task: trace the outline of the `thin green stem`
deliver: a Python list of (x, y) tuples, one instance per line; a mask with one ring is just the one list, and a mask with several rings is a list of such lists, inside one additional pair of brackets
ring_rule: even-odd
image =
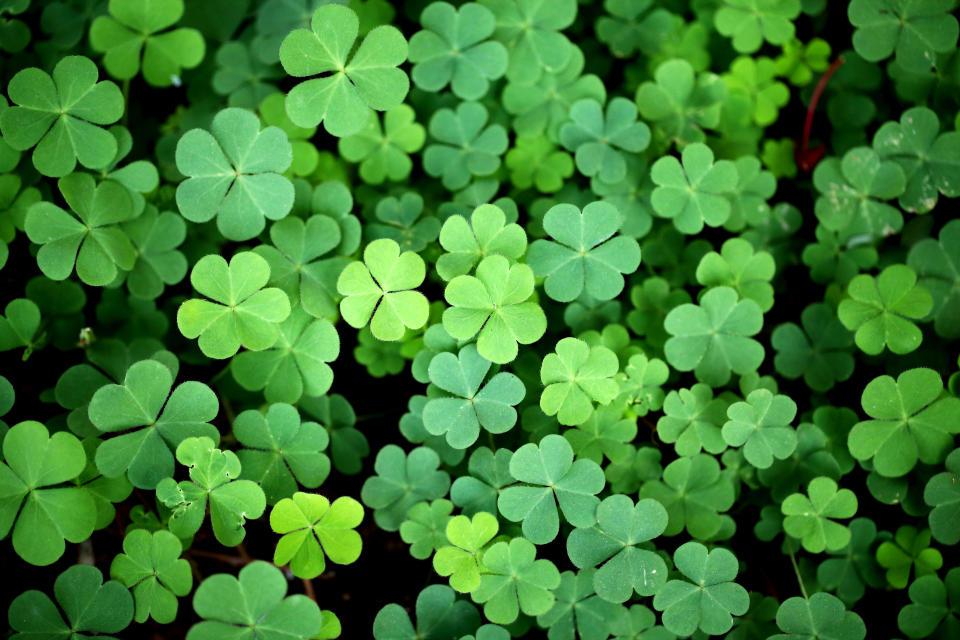
[(496, 453), (497, 450), (494, 441), (493, 433), (488, 431), (488, 435), (490, 447), (492, 452)]
[(130, 83), (130, 79), (125, 79), (122, 84), (122, 93), (124, 104), (124, 110), (121, 123), (126, 126), (128, 122), (129, 103)]
[(793, 550), (792, 548), (788, 550), (789, 557), (795, 574), (799, 584), (800, 590), (804, 598), (805, 599), (809, 600), (807, 592), (805, 588)]

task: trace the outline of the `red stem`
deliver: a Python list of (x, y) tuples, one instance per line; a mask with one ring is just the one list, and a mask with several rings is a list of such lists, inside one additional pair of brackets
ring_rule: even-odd
[(797, 154), (798, 163), (801, 169), (808, 171), (812, 169), (823, 153), (811, 153), (809, 149), (809, 141), (814, 115), (818, 102), (823, 91), (832, 76), (844, 62), (844, 58), (840, 55), (830, 66), (821, 77), (813, 93), (806, 115), (800, 149)]

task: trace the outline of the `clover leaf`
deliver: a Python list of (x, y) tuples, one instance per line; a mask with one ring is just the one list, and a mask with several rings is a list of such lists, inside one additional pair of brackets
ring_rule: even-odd
[(876, 554), (877, 564), (886, 570), (886, 580), (893, 587), (899, 589), (906, 588), (909, 581), (911, 570), (915, 570), (915, 578), (936, 573), (943, 565), (943, 558), (940, 551), (929, 546), (931, 539), (931, 531), (927, 529), (919, 531), (914, 527), (906, 525), (898, 528), (892, 540), (885, 540), (877, 547)]
[(80, 475), (86, 465), (87, 459), (82, 444), (71, 433), (57, 432), (51, 436), (43, 424), (33, 421), (25, 421), (12, 426), (3, 438), (3, 458), (5, 462), (0, 464), (0, 492), (4, 497), (0, 510), (0, 537), (5, 537), (12, 530), (13, 548), (22, 559), (34, 565), (43, 566), (51, 564), (61, 557), (65, 550), (65, 541), (80, 542), (87, 539), (93, 531), (97, 515), (94, 500), (86, 490), (73, 486), (59, 486)]
[(468, 464), (469, 475), (462, 475), (453, 482), (450, 491), (451, 500), (468, 516), (483, 511), (497, 514), (497, 500), (504, 487), (513, 483), (514, 479), (510, 472), (510, 462), (514, 453), (508, 449), (498, 447), (495, 453), (486, 447), (479, 447), (471, 454)]
[(714, 15), (714, 23), (719, 33), (731, 38), (734, 49), (741, 53), (752, 53), (758, 50), (764, 41), (777, 45), (784, 45), (794, 37), (794, 26), (792, 21), (800, 15), (801, 3), (797, 0), (724, 0), (723, 4)]
[(584, 640), (598, 640), (609, 636), (609, 622), (617, 617), (622, 608), (615, 604), (606, 601), (593, 594), (593, 581), (595, 572), (590, 569), (578, 572), (566, 571), (561, 574), (560, 585), (553, 591), (556, 599), (550, 610), (537, 616), (537, 623), (542, 627), (549, 627), (548, 639), (552, 633), (555, 637), (578, 637)]
[(852, 611), (848, 611), (841, 600), (832, 595), (823, 592), (813, 594), (809, 599), (798, 597), (789, 598), (780, 604), (776, 616), (777, 626), (786, 633), (770, 636), (770, 640), (812, 640), (820, 638), (826, 640), (862, 640), (866, 635), (866, 627), (858, 614)]
[(960, 221), (950, 221), (940, 229), (939, 239), (925, 238), (916, 243), (909, 252), (907, 263), (919, 275), (919, 285), (930, 292), (933, 299), (932, 314), (936, 333), (944, 339), (955, 339), (960, 336), (960, 327), (955, 321), (957, 311), (960, 307), (960, 261), (957, 257), (960, 253)]
[(186, 238), (187, 226), (182, 217), (171, 211), (160, 212), (151, 205), (137, 217), (122, 224), (122, 228), (138, 252), (136, 261), (126, 278), (127, 286), (132, 295), (144, 299), (156, 299), (162, 294), (166, 285), (172, 286), (181, 282), (187, 273), (188, 261), (178, 248)]
[(394, 240), (384, 238), (372, 241), (365, 247), (363, 262), (357, 261), (350, 263), (341, 273), (337, 282), (338, 291), (345, 296), (340, 304), (341, 313), (347, 323), (356, 328), (364, 327), (369, 321), (371, 331), (379, 340), (392, 341), (398, 340), (403, 336), (405, 328), (418, 329), (426, 323), (428, 314), (428, 302), (425, 296), (415, 289), (425, 279), (425, 267), (423, 259), (412, 251), (400, 252), (400, 247)]
[(88, 632), (108, 640), (113, 637), (105, 634), (119, 633), (129, 625), (134, 614), (134, 603), (129, 591), (120, 583), (114, 580), (104, 582), (100, 570), (92, 566), (77, 563), (60, 573), (54, 583), (54, 593), (59, 609), (45, 593), (35, 590), (24, 591), (11, 602), (8, 613), (10, 625), (17, 633), (11, 638), (54, 638), (77, 639), (90, 637), (81, 633)]
[(497, 533), (499, 526), (496, 516), (486, 512), (478, 512), (472, 518), (462, 515), (455, 516), (448, 521), (445, 528), (445, 535), (450, 545), (439, 547), (433, 560), (433, 565), (438, 574), (445, 577), (449, 576), (451, 587), (462, 593), (467, 593), (476, 589), (481, 583), (481, 569), (480, 560), (482, 550)]
[(901, 477), (913, 469), (918, 460), (927, 464), (937, 464), (944, 460), (953, 446), (953, 437), (960, 429), (956, 418), (960, 411), (960, 399), (952, 397), (940, 397), (943, 387), (940, 375), (931, 369), (917, 368), (904, 371), (895, 380), (888, 375), (879, 376), (866, 385), (861, 398), (864, 411), (874, 419), (859, 422), (851, 429), (848, 440), (849, 453), (858, 460), (872, 459), (874, 469), (883, 477)]
[(594, 411), (593, 402), (608, 404), (618, 395), (619, 387), (614, 377), (620, 367), (616, 354), (605, 346), (590, 346), (584, 341), (573, 338), (563, 338), (557, 344), (554, 353), (547, 354), (543, 359), (540, 374), (541, 380), (545, 387), (540, 399), (540, 407), (547, 416), (556, 415), (559, 422), (565, 425), (579, 424), (587, 420)]
[(605, 456), (612, 461), (620, 461), (630, 456), (632, 447), (629, 443), (635, 439), (637, 434), (636, 418), (624, 417), (625, 403), (619, 399), (607, 405), (597, 408), (586, 422), (579, 424), (575, 428), (564, 431), (563, 435), (571, 445), (577, 458), (591, 459), (601, 465)]
[(910, 604), (901, 609), (898, 618), (898, 627), (909, 638), (943, 637), (948, 638), (958, 627), (960, 616), (960, 569), (952, 568), (942, 581), (937, 575), (922, 576), (912, 583), (909, 590)]
[(175, 535), (164, 529), (152, 533), (142, 529), (136, 529), (128, 532), (123, 541), (123, 552), (114, 557), (110, 567), (110, 576), (132, 591), (135, 603), (134, 620), (141, 624), (151, 617), (160, 624), (168, 624), (176, 618), (178, 606), (177, 597), (184, 597), (192, 590), (193, 578), (188, 560), (180, 557), (183, 549), (180, 541)]
[(637, 107), (633, 102), (624, 98), (614, 98), (608, 103), (605, 114), (600, 103), (590, 98), (576, 101), (570, 108), (570, 122), (562, 126), (559, 132), (561, 142), (565, 148), (575, 152), (575, 160), (578, 170), (586, 177), (596, 177), (604, 183), (614, 183), (626, 177), (627, 166), (624, 152), (639, 153), (645, 150), (650, 140), (650, 131), (646, 124), (637, 121)]
[(171, 531), (180, 538), (192, 536), (202, 525), (209, 501), (210, 518), (215, 538), (225, 546), (234, 546), (241, 543), (246, 533), (244, 526), (245, 520), (259, 518), (265, 510), (266, 502), (263, 490), (252, 480), (237, 480), (241, 473), (241, 464), (235, 452), (217, 450), (214, 440), (204, 436), (186, 438), (177, 446), (176, 455), (178, 461), (189, 468), (189, 481), (176, 482), (172, 477), (163, 478), (156, 488), (158, 500), (173, 511), (168, 524)]
[(484, 615), (489, 621), (499, 624), (508, 624), (516, 620), (520, 612), (533, 616), (545, 613), (553, 606), (555, 599), (552, 590), (560, 585), (560, 573), (551, 561), (544, 559), (535, 559), (536, 551), (534, 544), (524, 538), (514, 538), (508, 542), (503, 541), (495, 544), (484, 553), (482, 561), (487, 573), (482, 574), (480, 585), (471, 592), (472, 599), (479, 604), (484, 604)]
[(528, 443), (516, 450), (510, 461), (510, 474), (518, 481), (527, 484), (510, 486), (502, 491), (498, 499), (498, 510), (509, 520), (516, 522), (521, 521), (524, 538), (536, 544), (545, 544), (555, 539), (559, 531), (558, 503), (566, 520), (575, 526), (589, 527), (596, 523), (595, 510), (600, 501), (596, 496), (605, 486), (605, 478), (601, 468), (591, 460), (581, 459), (574, 461), (572, 448), (565, 438), (552, 434), (544, 437), (538, 444)]
[(797, 412), (797, 405), (789, 396), (771, 393), (768, 389), (757, 389), (750, 392), (745, 402), (736, 402), (729, 406), (726, 413), (730, 419), (722, 426), (722, 435), (727, 444), (733, 447), (742, 446), (743, 455), (749, 463), (760, 469), (769, 468), (776, 459), (783, 460), (792, 454), (797, 446), (797, 433), (790, 425)]
[(285, 37), (280, 47), (280, 62), (288, 75), (299, 78), (331, 73), (300, 82), (287, 94), (286, 109), (293, 123), (302, 127), (313, 127), (323, 122), (326, 131), (336, 137), (350, 136), (361, 131), (372, 116), (372, 110), (386, 111), (400, 104), (409, 91), (409, 80), (405, 72), (396, 67), (407, 59), (408, 45), (400, 31), (391, 25), (381, 25), (370, 30), (352, 56), (349, 55), (358, 36), (359, 20), (353, 9), (337, 4), (321, 5), (313, 14), (310, 29), (295, 29)]
[(4, 313), (0, 320), (0, 351), (5, 351), (23, 347), (22, 361), (26, 361), (36, 347), (43, 345), (44, 335), (40, 330), (42, 318), (39, 308), (33, 301), (25, 298), (19, 298), (9, 302), (4, 309)]
[(421, 500), (430, 500), (445, 496), (450, 486), (449, 474), (438, 469), (440, 462), (438, 455), (428, 447), (417, 447), (407, 455), (397, 445), (386, 445), (378, 452), (374, 467), (376, 474), (364, 482), (361, 492), (362, 502), (374, 510), (374, 519), (379, 527), (389, 531), (398, 530), (409, 508)]
[(667, 380), (669, 376), (669, 367), (661, 360), (657, 358), (649, 358), (645, 353), (639, 353), (631, 356), (623, 371), (623, 376), (620, 380), (620, 386), (621, 394), (626, 396), (628, 405), (632, 412), (641, 417), (646, 415), (651, 411), (659, 410), (663, 405), (665, 395), (661, 387)]
[(279, 326), (290, 314), (290, 303), (285, 293), (277, 288), (262, 288), (269, 282), (270, 264), (258, 254), (245, 251), (236, 253), (228, 262), (220, 255), (206, 255), (194, 264), (190, 279), (195, 291), (215, 301), (194, 298), (183, 302), (177, 311), (177, 325), (183, 335), (191, 339), (199, 337), (198, 345), (205, 356), (216, 359), (224, 359), (233, 356), (242, 346), (255, 351), (267, 349), (275, 344), (280, 334)]
[(380, 200), (374, 210), (378, 223), (367, 224), (366, 230), (368, 239), (390, 238), (401, 246), (401, 250), (421, 251), (437, 239), (441, 226), (440, 219), (431, 215), (425, 215), (423, 197), (413, 192), (404, 192), (398, 197), (390, 196)]
[(874, 62), (885, 59), (896, 51), (896, 62), (904, 68), (916, 72), (923, 72), (929, 70), (937, 53), (951, 51), (956, 45), (960, 29), (956, 18), (949, 13), (953, 8), (953, 0), (852, 0), (847, 9), (847, 14), (851, 24), (857, 28), (853, 34), (853, 49), (867, 61)]
[(362, 538), (354, 529), (361, 523), (363, 516), (363, 506), (353, 498), (342, 496), (332, 502), (320, 495), (297, 492), (290, 497), (281, 499), (272, 509), (270, 515), (270, 526), (277, 533), (282, 534), (275, 551), (273, 561), (278, 567), (289, 563), (292, 574), (305, 579), (311, 579), (324, 572), (326, 564), (325, 557), (338, 564), (349, 564), (357, 560), (362, 550)]
[(14, 106), (1, 110), (0, 129), (4, 140), (13, 150), (24, 151), (36, 145), (32, 157), (35, 168), (43, 175), (54, 177), (65, 176), (73, 171), (77, 162), (90, 169), (99, 169), (107, 166), (116, 157), (117, 140), (107, 131), (96, 125), (108, 125), (119, 120), (124, 110), (124, 100), (117, 85), (109, 81), (98, 81), (97, 66), (84, 56), (65, 56), (54, 67), (52, 76), (33, 66), (18, 71), (8, 83), (7, 93)]
[(621, 58), (628, 58), (637, 50), (648, 54), (659, 48), (662, 40), (665, 36), (664, 31), (670, 31), (673, 27), (673, 15), (664, 8), (651, 6), (652, 3), (642, 2), (638, 3), (631, 0), (605, 0), (604, 5), (605, 14), (598, 18), (595, 24), (597, 39), (607, 45), (614, 56)]
[(508, 52), (502, 43), (488, 40), (495, 30), (495, 16), (486, 6), (471, 2), (457, 8), (446, 2), (432, 2), (421, 13), (420, 22), (424, 29), (411, 36), (409, 44), (409, 58), (414, 65), (410, 74), (414, 83), (424, 91), (438, 92), (449, 84), (454, 95), (463, 100), (478, 100), (488, 93), (490, 82), (503, 76), (508, 66)]
[(311, 489), (319, 487), (330, 472), (330, 460), (324, 452), (330, 440), (326, 430), (320, 424), (310, 421), (301, 422), (300, 416), (296, 408), (288, 404), (277, 403), (269, 406), (265, 413), (253, 409), (242, 412), (236, 416), (232, 426), (234, 436), (245, 448), (237, 450), (237, 456), (242, 466), (241, 478), (253, 480), (263, 488), (268, 504), (276, 504), (280, 499), (292, 496), (297, 490), (298, 484)]
[(433, 555), (434, 551), (446, 545), (448, 541), (445, 531), (454, 506), (448, 499), (436, 499), (431, 502), (421, 501), (409, 508), (406, 518), (400, 526), (399, 531), (401, 538), (410, 545), (410, 554), (416, 559), (426, 559)]
[(468, 221), (466, 217), (461, 215), (452, 215), (444, 222), (439, 235), (439, 243), (446, 252), (437, 259), (436, 266), (438, 274), (445, 280), (450, 280), (457, 276), (468, 274), (478, 262), (488, 255), (496, 254), (504, 256), (509, 260), (518, 260), (527, 249), (527, 238), (523, 227), (515, 223), (507, 223), (506, 216), (502, 209), (492, 204), (484, 204), (474, 209)]
[(73, 173), (58, 180), (58, 186), (71, 211), (70, 213), (50, 202), (42, 201), (34, 204), (28, 209), (24, 224), (26, 232), (31, 241), (42, 246), (37, 254), (37, 265), (45, 275), (54, 280), (65, 280), (74, 270), (83, 282), (92, 286), (104, 286), (113, 282), (121, 270), (126, 271), (133, 269), (138, 255), (128, 235), (119, 224), (133, 217), (133, 203), (125, 188), (112, 181), (105, 181), (98, 185), (89, 173)]
[(180, 84), (179, 76), (182, 68), (194, 68), (200, 64), (205, 54), (205, 44), (203, 36), (198, 30), (185, 27), (164, 31), (178, 22), (184, 14), (184, 0), (162, 0), (146, 4), (137, 0), (109, 0), (109, 16), (99, 16), (90, 26), (90, 45), (97, 52), (105, 53), (103, 63), (109, 73), (117, 79), (128, 80), (136, 76), (142, 67), (144, 79), (153, 86), (164, 87)]
[(486, 255), (476, 268), (476, 276), (458, 275), (446, 285), (444, 296), (450, 307), (442, 313), (443, 326), (454, 339), (467, 340), (477, 336), (477, 346), (479, 354), (494, 363), (505, 364), (517, 358), (518, 344), (531, 344), (543, 337), (547, 324), (545, 314), (537, 303), (529, 300), (534, 292), (534, 273), (528, 265), (512, 263), (501, 255)]
[(125, 474), (136, 488), (154, 489), (160, 481), (173, 475), (174, 469), (173, 451), (188, 437), (206, 437), (217, 443), (220, 432), (210, 423), (219, 412), (219, 402), (211, 389), (202, 383), (191, 381), (182, 383), (172, 390), (174, 377), (168, 368), (156, 360), (144, 360), (131, 365), (127, 370), (122, 384), (105, 384), (93, 394), (88, 408), (89, 419), (98, 430), (105, 433), (124, 432), (106, 440), (98, 447), (95, 458), (97, 467), (105, 477), (116, 477)]
[(575, 205), (558, 203), (549, 209), (543, 219), (544, 230), (555, 240), (535, 240), (528, 250), (527, 261), (538, 277), (547, 276), (543, 288), (551, 298), (563, 302), (573, 301), (584, 291), (597, 300), (608, 300), (617, 296), (624, 287), (623, 274), (633, 273), (640, 264), (640, 248), (636, 240), (628, 236), (616, 235), (623, 222), (618, 210), (608, 202), (598, 201), (586, 205), (581, 212)]
[(640, 499), (652, 498), (661, 503), (667, 510), (669, 521), (662, 535), (671, 536), (676, 535), (686, 528), (690, 535), (701, 540), (707, 540), (719, 532), (724, 523), (724, 518), (718, 513), (727, 510), (734, 504), (734, 488), (728, 477), (722, 475), (719, 464), (713, 456), (701, 453), (693, 456), (680, 458), (668, 464), (663, 473), (663, 481), (654, 480), (643, 483), (639, 495)]
[(573, 0), (559, 0), (545, 4), (536, 0), (481, 0), (480, 4), (491, 10), (496, 18), (496, 27), (494, 38), (506, 44), (509, 54), (509, 63), (506, 70), (506, 77), (511, 82), (528, 85), (537, 81), (543, 73), (558, 70), (567, 63), (572, 54), (573, 45), (561, 31), (573, 24), (577, 13), (577, 2)]
[(524, 384), (514, 375), (505, 371), (496, 374), (483, 384), (492, 364), (479, 354), (474, 344), (469, 344), (460, 349), (458, 356), (451, 353), (441, 353), (434, 356), (429, 365), (430, 381), (454, 397), (433, 397), (425, 405), (423, 411), (423, 422), (427, 431), (434, 435), (445, 435), (448, 444), (457, 449), (464, 449), (475, 443), (479, 435), (481, 426), (491, 433), (502, 433), (511, 429), (516, 422), (517, 416), (514, 406), (522, 400), (525, 394)]
[(741, 375), (754, 371), (764, 359), (763, 346), (751, 337), (759, 332), (763, 323), (762, 311), (757, 303), (750, 299), (739, 300), (736, 291), (728, 286), (711, 287), (701, 298), (699, 304), (683, 304), (671, 310), (664, 319), (664, 327), (672, 336), (665, 343), (664, 350), (668, 363), (678, 371), (694, 371), (698, 380), (714, 386), (724, 385), (730, 378), (731, 372)]
[(673, 156), (665, 156), (657, 160), (651, 167), (650, 174), (653, 181), (657, 186), (651, 194), (651, 203), (658, 216), (672, 219), (677, 229), (685, 234), (699, 233), (705, 224), (714, 227), (724, 224), (730, 216), (731, 206), (725, 195), (735, 189), (738, 179), (737, 169), (731, 161), (721, 159), (715, 163), (713, 151), (705, 144), (693, 143), (684, 148), (681, 155), (682, 163)]
[(398, 604), (392, 603), (385, 606), (379, 611), (373, 622), (373, 633), (376, 640), (440, 640), (444, 638), (462, 638), (463, 634), (475, 631), (481, 619), (474, 606), (464, 600), (457, 599), (455, 591), (446, 585), (434, 584), (423, 589), (417, 597), (415, 607), (416, 626), (412, 623), (408, 612)]
[(361, 131), (346, 137), (341, 137), (338, 143), (338, 152), (349, 162), (360, 163), (359, 174), (362, 180), (369, 184), (382, 184), (384, 180), (401, 181), (409, 176), (413, 165), (408, 154), (418, 151), (422, 148), (426, 135), (424, 128), (415, 121), (416, 114), (409, 105), (402, 104), (385, 111), (382, 127), (379, 118), (375, 113)]
[(543, 136), (535, 137), (518, 137), (513, 147), (507, 153), (505, 161), (510, 174), (512, 184), (519, 189), (528, 189), (532, 187), (543, 193), (555, 193), (561, 189), (566, 179), (573, 175), (574, 162), (569, 154), (556, 148), (551, 140)]
[[(270, 96), (275, 95), (279, 97), (282, 111), (284, 95), (276, 93), (277, 89), (273, 83), (280, 75), (279, 70), (262, 62), (249, 45), (243, 42), (231, 41), (221, 45), (214, 56), (218, 66), (211, 79), (211, 86), (216, 93), (227, 96), (227, 106), (251, 109), (257, 109)], [(265, 112), (263, 118), (273, 125)]]
[(226, 574), (215, 574), (208, 577), (197, 588), (193, 600), (194, 611), (204, 620), (192, 626), (187, 635), (187, 640), (210, 640), (227, 637), (250, 640), (261, 637), (274, 637), (292, 640), (308, 640), (315, 637), (324, 625), (324, 617), (316, 603), (305, 595), (299, 594), (284, 597), (287, 591), (287, 581), (280, 569), (266, 562), (255, 561), (242, 568), (237, 577)]
[(742, 299), (750, 299), (757, 303), (763, 312), (769, 311), (774, 303), (773, 288), (770, 282), (775, 273), (775, 263), (773, 258), (768, 252), (755, 250), (749, 242), (741, 238), (730, 238), (723, 243), (720, 253), (712, 251), (704, 255), (697, 266), (696, 275), (697, 282), (706, 287), (727, 286), (735, 288)]
[(780, 506), (785, 517), (783, 523), (784, 530), (790, 535), (800, 539), (804, 549), (812, 553), (819, 553), (825, 550), (835, 551), (847, 545), (852, 537), (848, 527), (835, 522), (834, 519), (850, 518), (857, 512), (858, 502), (856, 495), (849, 489), (839, 489), (837, 484), (832, 478), (820, 476), (810, 481), (807, 491), (809, 497), (801, 493), (794, 493), (787, 497)]
[(865, 592), (865, 585), (876, 587), (884, 586), (885, 580), (874, 558), (873, 548), (877, 537), (877, 528), (873, 521), (867, 518), (861, 517), (850, 520), (851, 539), (848, 545), (838, 550), (829, 552), (833, 557), (823, 561), (817, 569), (816, 579), (827, 589), (833, 591), (845, 602), (849, 605), (861, 599)]
[(206, 222), (216, 217), (217, 228), (226, 239), (243, 242), (255, 237), (265, 228), (265, 218), (276, 221), (290, 213), (294, 200), (294, 187), (282, 173), (291, 165), (292, 149), (285, 131), (272, 125), (261, 130), (259, 117), (243, 108), (226, 108), (214, 116), (209, 132), (200, 128), (188, 130), (178, 141), (176, 149), (176, 163), (178, 170), (189, 177), (177, 186), (176, 199), (179, 210), (186, 219), (197, 223)]
[(653, 601), (654, 608), (662, 612), (662, 622), (667, 629), (682, 636), (689, 636), (698, 629), (709, 635), (725, 634), (733, 625), (732, 615), (742, 615), (747, 612), (750, 603), (747, 591), (734, 581), (739, 569), (736, 557), (728, 549), (718, 548), (708, 551), (705, 546), (697, 542), (688, 542), (678, 547), (674, 554), (674, 562), (678, 570), (689, 580), (670, 580), (657, 591)]
[[(474, 176), (488, 176), (495, 173), (501, 164), (500, 158), (508, 148), (507, 132), (501, 124), (488, 124), (488, 111), (482, 104), (475, 102), (461, 102), (456, 109), (439, 109), (430, 117), (429, 134), (440, 143), (428, 145), (423, 154), (423, 166), (428, 175), (441, 178), (445, 188), (452, 190), (465, 187)], [(469, 4), (463, 8), (479, 5)]]
[(710, 386), (698, 382), (689, 389), (671, 390), (664, 399), (663, 408), (664, 415), (657, 422), (657, 436), (664, 442), (673, 443), (678, 456), (692, 456), (703, 450), (713, 454), (722, 453), (728, 446), (722, 435), (722, 428), (727, 419), (726, 411), (729, 403), (721, 398), (715, 398)]
[(657, 137), (681, 146), (706, 141), (705, 129), (713, 129), (719, 126), (722, 102), (726, 96), (726, 86), (718, 75), (711, 73), (696, 73), (693, 67), (687, 60), (676, 58), (661, 63), (654, 73), (654, 81), (644, 82), (638, 87), (635, 100), (644, 119), (653, 122)]
[(955, 449), (945, 460), (946, 470), (931, 477), (924, 488), (924, 502), (933, 507), (929, 515), (929, 523), (934, 539), (946, 545), (953, 545), (960, 541), (960, 526), (956, 526), (960, 519), (960, 485), (958, 485), (958, 475), (960, 475), (960, 453)]
[(793, 323), (786, 323), (777, 327), (771, 335), (771, 343), (776, 352), (774, 363), (777, 372), (789, 379), (802, 377), (809, 388), (819, 392), (829, 391), (837, 382), (843, 382), (853, 374), (855, 360), (850, 352), (852, 337), (828, 305), (820, 302), (806, 306), (801, 315), (802, 328)]
[(610, 602), (621, 603), (630, 599), (635, 592), (642, 596), (654, 595), (667, 580), (667, 568), (662, 558), (653, 551), (635, 546), (663, 534), (668, 522), (667, 510), (657, 500), (643, 499), (636, 503), (626, 495), (610, 495), (597, 506), (597, 524), (591, 528), (576, 528), (567, 538), (567, 552), (575, 566), (582, 569), (602, 565), (593, 575), (593, 586), (598, 596)]

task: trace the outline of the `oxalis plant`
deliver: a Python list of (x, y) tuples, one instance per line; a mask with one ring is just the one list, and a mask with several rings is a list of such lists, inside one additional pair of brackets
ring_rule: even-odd
[(960, 60), (956, 0), (240, 0), (0, 0), (0, 565), (9, 637), (22, 640), (99, 638), (469, 640), (664, 640), (711, 637), (767, 640), (960, 638), (960, 219)]

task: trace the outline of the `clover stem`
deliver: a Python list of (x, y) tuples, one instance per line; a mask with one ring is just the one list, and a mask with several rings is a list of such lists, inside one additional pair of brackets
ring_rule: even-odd
[(797, 162), (801, 169), (808, 171), (813, 168), (822, 155), (822, 151), (818, 151), (820, 147), (812, 153), (808, 148), (813, 119), (820, 97), (831, 77), (844, 62), (844, 58), (840, 55), (828, 68), (820, 78), (809, 103), (806, 115), (800, 149), (796, 154)]
[(314, 588), (310, 579), (303, 578), (302, 581), (305, 595), (315, 602), (317, 602), (316, 594)]
[(791, 563), (795, 574), (799, 584), (800, 590), (805, 600), (809, 600), (809, 598), (803, 582), (795, 556), (792, 548), (788, 548), (788, 552)]
[(488, 431), (489, 442), (492, 453), (496, 453), (497, 450), (494, 441), (493, 433)]
[(187, 552), (193, 556), (202, 557), (212, 559), (231, 566), (245, 566), (250, 560), (244, 558), (221, 553), (205, 551), (196, 549), (191, 549)]
[(122, 125), (126, 126), (128, 121), (129, 101), (130, 83), (130, 79), (123, 80), (122, 89), (122, 93), (124, 104), (124, 109), (122, 119)]

